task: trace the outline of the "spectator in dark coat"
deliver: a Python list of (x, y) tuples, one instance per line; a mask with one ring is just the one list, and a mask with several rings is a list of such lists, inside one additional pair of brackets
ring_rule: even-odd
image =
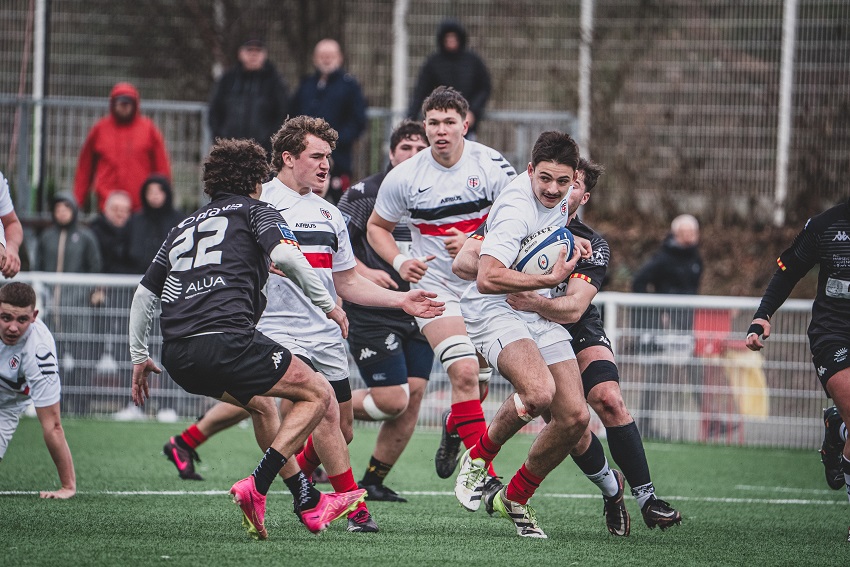
[(436, 37), (438, 50), (427, 59), (421, 68), (413, 93), (408, 113), (411, 119), (421, 119), (421, 106), (425, 98), (438, 86), (450, 86), (461, 92), (469, 103), (469, 112), (467, 116), (469, 123), (468, 135), (474, 137), (478, 123), (483, 117), (485, 108), (491, 93), (491, 81), (489, 71), (480, 56), (467, 49), (467, 31), (457, 20), (447, 19), (440, 24)]
[(140, 194), (143, 207), (142, 213), (134, 214), (129, 223), (130, 243), (129, 251), (134, 273), (143, 273), (147, 270), (170, 230), (184, 219), (185, 215), (174, 208), (172, 187), (166, 178), (159, 176), (151, 176), (146, 180), (141, 189)]
[(267, 152), (271, 152), (271, 137), (278, 129), (288, 113), (288, 88), (274, 66), (267, 58), (268, 54), (265, 44), (260, 39), (249, 39), (239, 47), (237, 64), (231, 69), (224, 73), (215, 85), (211, 98), (209, 112), (209, 124), (213, 137), (252, 139), (265, 148)]
[(647, 263), (640, 268), (633, 281), (633, 292), (640, 293), (685, 294), (691, 295), (697, 294), (703, 268), (701, 256), (698, 249), (699, 237), (699, 223), (692, 215), (680, 215), (674, 219), (671, 225), (671, 232), (665, 239), (660, 248)]
[(98, 242), (101, 254), (104, 273), (125, 274), (135, 273), (129, 254), (130, 238), (128, 223), (132, 214), (132, 198), (127, 192), (118, 190), (110, 193), (105, 202), (103, 212), (92, 222), (90, 226)]
[(343, 54), (339, 44), (334, 39), (324, 39), (318, 42), (314, 50), (313, 61), (316, 69), (315, 73), (303, 79), (292, 100), (290, 110), (292, 116), (303, 115), (325, 119), (340, 135), (332, 154), (333, 166), (329, 199), (335, 204), (341, 195), (349, 186), (353, 169), (352, 162), (352, 146), (365, 130), (367, 122), (366, 114), (367, 104), (359, 83), (353, 76), (345, 72), (343, 65)]

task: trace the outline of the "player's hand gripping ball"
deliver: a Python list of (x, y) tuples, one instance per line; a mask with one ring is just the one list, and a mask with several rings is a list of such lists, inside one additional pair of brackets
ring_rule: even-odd
[(566, 259), (572, 258), (574, 246), (574, 241), (572, 233), (564, 227), (548, 226), (528, 236), (522, 241), (520, 251), (517, 258), (511, 268), (532, 275), (545, 275), (551, 273), (554, 267), (554, 263), (558, 257), (560, 250), (563, 246), (567, 247)]

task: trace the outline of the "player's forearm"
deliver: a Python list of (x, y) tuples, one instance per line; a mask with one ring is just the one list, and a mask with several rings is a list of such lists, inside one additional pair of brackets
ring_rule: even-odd
[(480, 262), (476, 282), (479, 292), (486, 294), (505, 294), (551, 288), (559, 283), (549, 275), (530, 275), (504, 267), (495, 266), (484, 268)]
[(131, 306), (129, 321), (129, 345), (132, 364), (142, 364), (149, 358), (148, 343), (148, 337), (156, 303), (158, 299), (155, 294), (140, 284), (137, 288)]
[(796, 274), (790, 275), (779, 268), (772, 277), (768, 285), (758, 308), (754, 315), (754, 319), (759, 318), (769, 320), (789, 296), (799, 279)]
[(56, 467), (62, 488), (76, 490), (76, 479), (74, 466), (72, 456), (64, 434), (64, 430), (60, 426), (57, 432), (49, 436), (45, 433), (45, 442), (52, 459)]
[(466, 243), (453, 261), (452, 266), (452, 272), (463, 280), (475, 282), (478, 270), (478, 253), (468, 248)]
[(17, 255), (19, 251), (20, 246), (23, 241), (23, 233), (22, 226), (14, 212), (9, 215), (15, 218), (8, 220), (5, 218), (2, 219), (4, 232), (5, 232), (6, 250)]
[(359, 274), (355, 269), (334, 273), (334, 282), (338, 295), (346, 301), (364, 306), (401, 308), (404, 298), (404, 294), (381, 287)]
[(294, 246), (285, 244), (279, 244), (271, 251), (271, 259), (275, 266), (279, 269), (301, 289), (314, 305), (320, 308), (325, 314), (333, 310), (336, 304), (334, 299), (330, 295), (315, 271), (298, 248)]
[(392, 232), (381, 226), (376, 225), (370, 222), (367, 226), (367, 239), (369, 244), (382, 259), (392, 266), (394, 260), (400, 253), (397, 243), (393, 237)]
[(554, 298), (548, 298), (541, 296), (534, 311), (544, 318), (557, 323), (564, 324), (574, 323), (579, 320), (586, 309), (586, 305), (583, 309), (575, 297), (565, 296)]

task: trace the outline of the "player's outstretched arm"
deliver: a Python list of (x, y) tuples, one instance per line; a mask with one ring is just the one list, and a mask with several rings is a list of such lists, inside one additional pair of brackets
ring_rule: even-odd
[(444, 310), (444, 304), (433, 300), (437, 294), (420, 290), (413, 290), (404, 293), (385, 289), (368, 280), (352, 268), (333, 273), (334, 283), (338, 295), (347, 301), (365, 306), (401, 308), (411, 315), (424, 318), (430, 318), (440, 315)]
[(75, 471), (71, 454), (61, 422), (60, 413), (60, 406), (58, 402), (49, 406), (36, 408), (36, 413), (42, 428), (44, 440), (58, 473), (61, 485), (61, 489), (54, 491), (40, 491), (40, 497), (50, 499), (67, 499), (73, 497), (76, 493), (76, 480)]
[(137, 288), (131, 305), (129, 321), (129, 339), (131, 358), (133, 365), (133, 372), (131, 390), (131, 396), (135, 405), (142, 406), (149, 395), (148, 375), (153, 371), (158, 374), (162, 372), (149, 357), (148, 344), (148, 337), (154, 312), (158, 299), (156, 295), (144, 286), (140, 284)]
[(367, 223), (367, 239), (370, 245), (379, 255), (397, 271), (404, 280), (413, 283), (419, 282), (428, 269), (427, 262), (434, 259), (433, 255), (425, 257), (413, 258), (401, 253), (396, 242), (393, 237), (392, 232), (397, 223), (386, 220), (373, 211)]
[(587, 309), (597, 292), (596, 287), (580, 279), (570, 279), (565, 295), (557, 297), (545, 297), (533, 291), (508, 294), (507, 302), (514, 310), (534, 312), (551, 321), (563, 324), (568, 324), (577, 322)]

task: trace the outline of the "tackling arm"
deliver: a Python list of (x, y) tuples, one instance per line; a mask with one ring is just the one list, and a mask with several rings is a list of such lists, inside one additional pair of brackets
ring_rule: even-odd
[(68, 499), (76, 494), (76, 480), (75, 471), (71, 454), (60, 419), (60, 406), (58, 402), (49, 406), (36, 408), (36, 413), (42, 428), (44, 440), (58, 473), (62, 488), (56, 491), (41, 491), (40, 498)]

